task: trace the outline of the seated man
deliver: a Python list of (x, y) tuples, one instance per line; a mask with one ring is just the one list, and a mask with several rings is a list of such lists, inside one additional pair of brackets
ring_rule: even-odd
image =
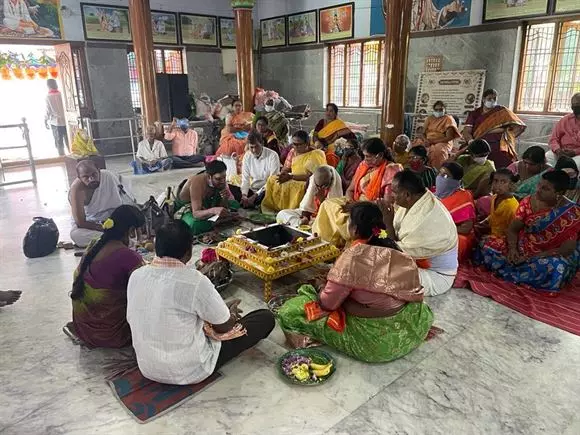
[(139, 368), (145, 377), (160, 383), (183, 385), (202, 382), (223, 365), (268, 336), (275, 326), (275, 318), (269, 310), (256, 310), (241, 318), (238, 306), (241, 300), (224, 301), (208, 278), (187, 264), (192, 257), (193, 238), (186, 225), (178, 221), (173, 221), (162, 227), (156, 233), (156, 257), (152, 263), (133, 272), (129, 280), (127, 292), (127, 319), (130, 326)]
[(241, 178), (241, 188), (231, 184), (230, 189), (235, 199), (242, 204), (243, 208), (252, 208), (259, 206), (265, 194), (265, 189), (267, 181), (270, 176), (278, 175), (280, 171), (280, 164), (278, 154), (274, 151), (264, 146), (262, 135), (256, 131), (252, 131), (248, 136), (247, 142), (249, 150), (245, 154), (243, 158), (241, 177), (237, 176), (233, 178)]
[(189, 128), (189, 121), (185, 118), (177, 120), (175, 117), (173, 121), (164, 137), (165, 140), (172, 141), (172, 162), (175, 169), (195, 167), (205, 160), (205, 157), (197, 154), (198, 139), (198, 135), (196, 131)]
[(393, 206), (383, 203), (383, 213), (388, 234), (395, 239), (402, 251), (414, 258), (419, 268), (420, 280), (426, 296), (433, 296), (443, 294), (450, 289), (454, 281), (458, 266), (458, 234), (456, 226), (449, 212), (437, 197), (425, 188), (424, 184), (416, 173), (408, 169), (395, 175), (392, 185), (392, 192), (394, 201), (399, 207), (395, 213)]
[(108, 170), (99, 170), (91, 160), (84, 160), (77, 163), (77, 178), (70, 187), (69, 198), (74, 221), (69, 235), (76, 245), (83, 248), (88, 246), (93, 239), (99, 237), (103, 231), (102, 222), (106, 220), (117, 207), (124, 204), (134, 204), (133, 200), (127, 195), (123, 195), (123, 190), (119, 178)]
[(316, 169), (313, 175), (311, 184), (309, 183), (306, 193), (298, 209), (289, 209), (280, 211), (277, 216), (277, 222), (297, 227), (301, 225), (310, 225), (312, 219), (316, 218), (320, 205), (328, 198), (339, 198), (343, 196), (341, 177), (333, 167), (329, 165), (323, 165)]
[(546, 155), (547, 162), (550, 166), (554, 166), (558, 158), (562, 156), (573, 158), (576, 164), (580, 166), (580, 92), (572, 96), (571, 105), (572, 113), (561, 118), (554, 128), (549, 144), (551, 149)]
[(223, 218), (228, 216), (230, 208), (237, 209), (240, 205), (234, 199), (228, 188), (226, 180), (226, 166), (223, 162), (217, 160), (207, 163), (205, 172), (190, 177), (177, 193), (177, 199), (175, 203), (176, 212), (173, 218), (180, 219), (186, 223), (195, 236), (209, 231), (214, 227), (215, 217)]
[(160, 141), (155, 139), (156, 131), (154, 124), (146, 127), (146, 138), (139, 143), (136, 158), (131, 164), (135, 174), (144, 174), (167, 170), (171, 168), (173, 162), (168, 157), (164, 144)]

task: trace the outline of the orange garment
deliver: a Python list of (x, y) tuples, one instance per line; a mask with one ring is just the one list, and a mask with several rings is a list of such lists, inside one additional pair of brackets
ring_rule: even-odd
[[(450, 213), (456, 225), (469, 221), (475, 222), (476, 216), (476, 210), (472, 194), (469, 190), (459, 189), (449, 196), (440, 200)], [(473, 229), (469, 234), (458, 234), (458, 256), (459, 262), (465, 262), (470, 258), (476, 243), (476, 237)]]
[(336, 155), (334, 151), (334, 146), (332, 152), (328, 149), (325, 152), (327, 164), (332, 167), (335, 168), (337, 167), (340, 161), (340, 158)]
[(442, 164), (448, 159), (453, 148), (453, 141), (448, 141), (446, 134), (450, 127), (453, 131), (454, 139), (460, 138), (461, 136), (454, 118), (450, 115), (444, 115), (443, 117), (439, 118), (432, 116), (427, 117), (424, 126), (426, 139), (430, 144), (428, 147), (428, 155), (430, 166), (440, 170)]
[[(354, 193), (354, 200), (359, 201), (362, 195), (369, 201), (377, 200), (381, 197), (381, 193), (384, 177), (388, 162), (385, 161), (377, 167), (370, 167), (364, 160), (359, 166), (354, 176), (353, 180), (355, 188)], [(364, 192), (361, 186), (361, 181), (370, 171), (372, 174), (369, 181), (364, 188)]]
[(192, 129), (189, 129), (185, 132), (179, 128), (175, 128), (171, 131), (166, 133), (164, 139), (172, 142), (172, 154), (175, 156), (191, 156), (197, 153), (198, 141), (198, 135), (196, 131)]
[(473, 133), (473, 137), (477, 139), (486, 136), (487, 133), (498, 128), (506, 128), (505, 132), (502, 134), (500, 142), (500, 151), (508, 153), (513, 158), (517, 157), (516, 146), (516, 138), (525, 131), (526, 126), (516, 114), (506, 107), (499, 106), (492, 111), (485, 115), (485, 119), (476, 127)]
[(243, 112), (239, 114), (231, 116), (221, 133), (220, 145), (215, 154), (217, 156), (225, 155), (230, 156), (235, 153), (238, 167), (238, 173), (241, 173), (241, 165), (246, 146), (246, 139), (237, 139), (231, 131), (232, 129), (248, 131), (250, 129), (253, 116), (253, 114), (249, 112)]

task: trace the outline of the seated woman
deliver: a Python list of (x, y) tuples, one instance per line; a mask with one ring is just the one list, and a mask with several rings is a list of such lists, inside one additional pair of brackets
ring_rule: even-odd
[(341, 158), (336, 168), (337, 172), (340, 174), (342, 183), (343, 191), (346, 191), (350, 185), (358, 167), (362, 161), (362, 160), (359, 154), (360, 152), (358, 141), (353, 139), (341, 139), (336, 140), (337, 147), (336, 150), (336, 154)]
[(314, 233), (319, 234), (322, 239), (337, 246), (343, 246), (349, 238), (349, 234), (347, 222), (349, 214), (344, 206), (351, 202), (362, 201), (375, 201), (381, 199), (390, 201), (391, 193), (391, 185), (394, 175), (403, 170), (401, 166), (393, 161), (392, 153), (379, 138), (372, 138), (363, 142), (362, 149), (364, 160), (360, 164), (346, 193), (346, 197), (326, 200), (321, 205), (312, 229)]
[(271, 176), (268, 180), (266, 186), (266, 194), (262, 203), (262, 212), (267, 213), (277, 212), (287, 209), (294, 209), (298, 208), (305, 194), (307, 182), (318, 167), (326, 164), (326, 158), (323, 152), (319, 150), (313, 150), (309, 144), (309, 137), (307, 132), (301, 130), (294, 133), (292, 138), (293, 150), (289, 153), (284, 166), (279, 176)]
[(356, 140), (356, 136), (346, 125), (342, 120), (338, 118), (338, 108), (334, 103), (329, 103), (326, 107), (325, 117), (319, 121), (315, 127), (313, 135), (313, 144), (315, 149), (322, 149), (325, 151), (327, 162), (330, 166), (336, 167), (340, 160), (335, 153), (335, 141), (339, 138), (352, 139)]
[(131, 331), (126, 319), (127, 299), (127, 286), (130, 275), (136, 269), (143, 265), (142, 257), (135, 251), (128, 248), (130, 233), (134, 230), (142, 227), (145, 223), (145, 218), (142, 212), (132, 205), (122, 205), (113, 211), (112, 215), (103, 224), (104, 231), (101, 237), (88, 247), (75, 273), (75, 277), (71, 294), (73, 313), (73, 321), (64, 326), (64, 332), (71, 337), (79, 339), (90, 347), (122, 348), (131, 344)]
[(433, 321), (433, 314), (427, 305), (423, 303), (423, 293), (417, 268), (412, 258), (402, 253), (395, 243), (386, 236), (381, 210), (373, 203), (363, 202), (354, 205), (350, 210), (349, 231), (354, 242), (346, 249), (330, 271), (323, 289), (319, 294), (311, 285), (301, 286), (298, 296), (286, 302), (280, 309), (278, 313), (281, 328), (287, 333), (305, 335), (336, 349), (358, 360), (374, 363), (391, 361), (406, 355), (422, 344), (428, 333)]
[(248, 134), (252, 127), (253, 114), (250, 112), (244, 112), (241, 100), (233, 100), (233, 113), (226, 117), (226, 124), (221, 134), (219, 147), (215, 154), (217, 156), (225, 155), (226, 156), (232, 156), (236, 158), (238, 166), (238, 174), (241, 167), (241, 161), (245, 151), (246, 141)]
[(492, 245), (483, 243), (480, 247), (480, 260), (483, 265), (503, 279), (516, 284), (524, 284), (538, 290), (557, 292), (574, 277), (580, 267), (580, 206), (565, 197), (564, 192), (569, 188), (570, 178), (563, 170), (555, 170), (544, 173), (535, 194), (524, 198), (520, 203), (514, 220), (508, 229), (507, 237)]
[(457, 162), (446, 162), (443, 163), (436, 180), (436, 190), (435, 194), (441, 201), (450, 213), (453, 220), (457, 227), (459, 241), (458, 248), (458, 258), (461, 263), (471, 258), (471, 255), (476, 242), (474, 231), (474, 225), (476, 217), (475, 206), (471, 192), (462, 188), (461, 183), (463, 175), (463, 169)]
[(520, 181), (518, 182), (514, 193), (517, 198), (521, 199), (527, 196), (534, 194), (537, 186), (541, 179), (541, 175), (551, 168), (546, 162), (546, 152), (541, 146), (530, 146), (523, 154), (522, 159), (511, 164), (508, 168), (510, 171), (519, 176)]
[(453, 150), (453, 144), (454, 140), (460, 138), (461, 136), (454, 118), (446, 113), (446, 105), (441, 101), (437, 101), (433, 107), (433, 114), (427, 117), (424, 124), (425, 136), (424, 146), (428, 149), (428, 159), (429, 165), (439, 170), (444, 162), (449, 159), (451, 151)]
[(489, 193), (489, 175), (496, 170), (493, 162), (487, 159), (491, 151), (490, 146), (485, 140), (475, 140), (455, 157), (456, 161), (462, 166), (464, 170), (463, 183), (464, 187), (472, 192), (475, 200)]
[(411, 141), (409, 137), (405, 134), (401, 134), (396, 137), (393, 143), (393, 150), (394, 162), (401, 164), (404, 168), (408, 164), (409, 156), (409, 150), (411, 146)]
[(264, 144), (265, 147), (275, 152), (280, 158), (280, 149), (278, 139), (274, 131), (269, 128), (268, 120), (265, 116), (261, 116), (256, 119), (255, 124), (255, 130), (262, 135)]
[(427, 165), (428, 161), (428, 151), (424, 146), (418, 145), (410, 149), (409, 156), (409, 168), (419, 176), (427, 189), (434, 190), (437, 174), (437, 170)]
[(494, 162), (497, 168), (503, 168), (508, 166), (515, 161), (517, 155), (516, 150), (516, 138), (525, 131), (526, 126), (516, 114), (506, 107), (502, 106), (497, 103), (498, 97), (498, 92), (493, 89), (489, 89), (483, 92), (483, 105), (471, 112), (467, 118), (463, 132), (463, 137), (468, 144), (475, 140), (482, 139), (489, 143), (491, 151), (488, 159)]
[(580, 200), (580, 194), (579, 171), (578, 167), (576, 164), (574, 159), (567, 156), (561, 156), (557, 161), (554, 169), (559, 170), (563, 170), (569, 175), (570, 179), (570, 183), (568, 189), (564, 195), (570, 200), (579, 204)]

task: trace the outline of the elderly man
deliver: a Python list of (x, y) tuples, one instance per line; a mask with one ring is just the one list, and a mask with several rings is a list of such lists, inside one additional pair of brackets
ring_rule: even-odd
[(226, 165), (221, 161), (215, 160), (207, 164), (205, 172), (190, 177), (179, 191), (175, 203), (176, 212), (173, 218), (180, 219), (188, 225), (192, 234), (197, 235), (210, 231), (218, 219), (227, 217), (230, 209), (238, 209), (240, 204), (235, 201), (226, 181)]
[(580, 93), (577, 93), (572, 97), (571, 104), (572, 113), (563, 117), (555, 126), (549, 143), (551, 150), (545, 154), (548, 165), (554, 166), (559, 157), (566, 156), (574, 159), (575, 163), (580, 166)]
[(248, 149), (243, 158), (241, 180), (241, 188), (234, 185), (230, 185), (230, 190), (237, 201), (245, 208), (253, 208), (260, 205), (265, 195), (265, 189), (268, 178), (274, 175), (278, 175), (280, 171), (280, 163), (278, 155), (275, 151), (264, 146), (262, 135), (256, 131), (251, 131), (247, 137)]
[(392, 186), (392, 192), (394, 200), (398, 208), (395, 213), (394, 207), (385, 203), (381, 204), (388, 234), (396, 241), (403, 252), (413, 257), (418, 265), (421, 283), (424, 288), (426, 296), (433, 296), (443, 294), (450, 289), (454, 281), (458, 266), (458, 235), (456, 226), (450, 214), (442, 203), (429, 191), (425, 187), (419, 176), (410, 169), (395, 174)]
[(343, 196), (342, 181), (340, 176), (336, 170), (330, 165), (323, 165), (316, 169), (314, 173), (305, 195), (298, 209), (289, 209), (280, 211), (277, 216), (277, 222), (297, 227), (301, 225), (309, 225), (312, 219), (316, 217), (321, 203), (330, 198), (339, 198)]
[(146, 137), (138, 145), (138, 149), (136, 155), (136, 159), (131, 164), (135, 174), (144, 174), (162, 171), (170, 169), (172, 165), (172, 160), (168, 156), (164, 144), (160, 141), (155, 139), (156, 131), (154, 124), (146, 127)]
[(405, 167), (408, 163), (409, 157), (409, 151), (411, 147), (411, 142), (409, 137), (405, 134), (401, 134), (396, 137), (393, 143), (393, 155), (395, 162)]
[(116, 175), (107, 170), (99, 170), (91, 160), (83, 160), (77, 164), (77, 178), (70, 187), (69, 198), (73, 219), (73, 223), (70, 234), (71, 238), (76, 245), (84, 248), (95, 238), (99, 238), (103, 230), (101, 223), (106, 220), (117, 207), (124, 204), (133, 204), (134, 202), (124, 191), (119, 179)]
[(164, 136), (165, 140), (172, 142), (172, 160), (173, 168), (189, 168), (197, 166), (205, 160), (205, 156), (197, 155), (198, 139), (198, 135), (196, 131), (189, 128), (189, 122), (187, 118), (179, 119), (174, 118), (172, 123)]

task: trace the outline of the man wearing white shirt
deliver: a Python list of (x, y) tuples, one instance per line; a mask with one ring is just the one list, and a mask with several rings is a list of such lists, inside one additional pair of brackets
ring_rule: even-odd
[(145, 377), (157, 382), (181, 385), (198, 383), (209, 377), (218, 368), (267, 337), (275, 326), (274, 315), (268, 310), (257, 310), (241, 318), (237, 300), (225, 303), (209, 279), (187, 264), (191, 260), (193, 237), (186, 224), (180, 221), (173, 221), (157, 230), (155, 248), (157, 256), (151, 264), (140, 268), (131, 275), (127, 289), (127, 320), (131, 328), (133, 345), (136, 353), (139, 368)]
[(264, 146), (263, 138), (257, 131), (251, 131), (247, 139), (249, 149), (245, 153), (242, 164), (241, 187), (230, 186), (233, 196), (240, 202), (244, 208), (258, 207), (265, 195), (265, 188), (267, 181), (270, 176), (279, 174), (280, 170), (280, 163), (278, 154), (274, 151)]
[(136, 160), (131, 163), (135, 174), (143, 174), (167, 170), (171, 168), (173, 162), (168, 157), (164, 144), (160, 141), (155, 139), (155, 135), (156, 131), (155, 126), (148, 126), (146, 129), (146, 138), (139, 143), (136, 155)]

